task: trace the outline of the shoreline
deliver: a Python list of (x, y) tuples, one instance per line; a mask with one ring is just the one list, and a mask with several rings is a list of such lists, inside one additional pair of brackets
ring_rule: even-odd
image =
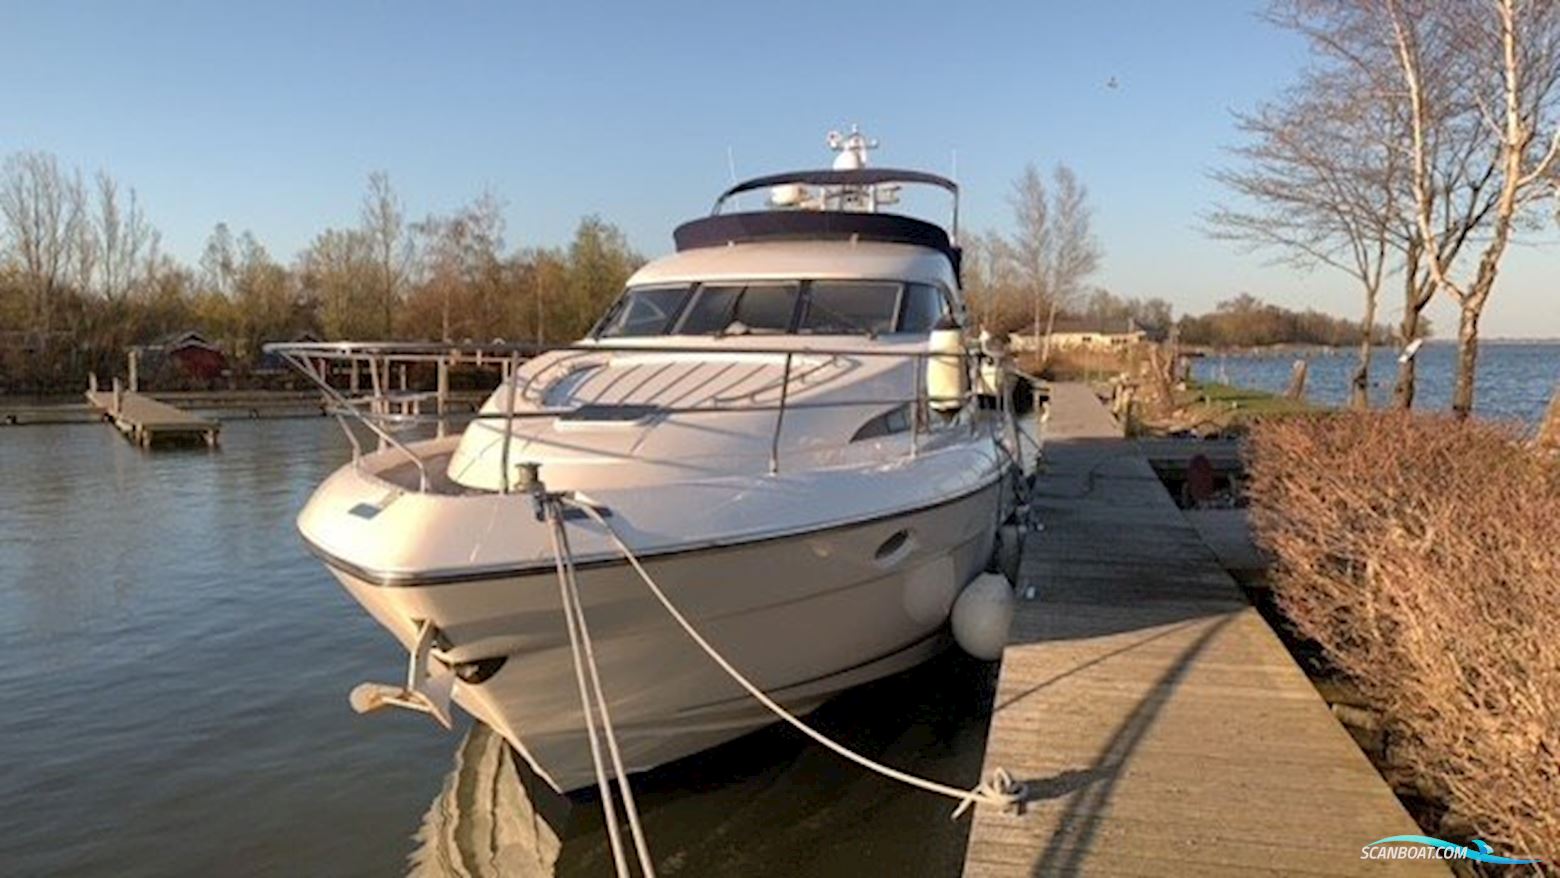
[[(320, 393), (312, 390), (200, 390), (140, 391), (147, 397), (188, 411), (209, 413), (219, 421), (320, 417), (330, 414)], [(103, 415), (80, 394), (0, 395), (0, 427), (38, 426), (56, 424), (96, 423), (104, 420)], [(457, 416), (474, 412), (490, 391), (457, 390), (449, 393), (449, 414)]]
[[(1290, 353), (1306, 353), (1323, 352), (1331, 354), (1351, 354), (1358, 350), (1358, 344), (1332, 346), (1294, 342), (1286, 342), (1269, 345), (1220, 347), (1203, 345), (1182, 345), (1182, 355), (1206, 357), (1213, 356), (1274, 356)], [(1500, 338), (1486, 339), (1480, 338), (1480, 348), (1506, 346), (1560, 345), (1560, 338)], [(1424, 339), (1423, 347), (1446, 347), (1455, 349), (1457, 345), (1456, 339), (1432, 339)], [(1372, 344), (1374, 350), (1400, 350), (1402, 346), (1395, 343)]]

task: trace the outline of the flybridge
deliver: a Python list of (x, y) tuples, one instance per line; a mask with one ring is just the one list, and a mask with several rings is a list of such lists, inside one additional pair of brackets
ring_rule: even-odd
[(840, 211), (765, 211), (714, 215), (682, 224), (673, 233), (676, 248), (679, 252), (693, 249), (726, 246), (730, 244), (773, 241), (824, 240), (852, 240), (915, 245), (935, 250), (947, 256), (957, 275), (961, 262), (961, 252), (943, 229), (929, 222), (901, 215)]
[[(766, 175), (734, 184), (717, 197), (710, 216), (684, 223), (673, 232), (677, 251), (765, 241), (842, 240), (906, 244), (934, 249), (947, 257), (957, 273), (962, 260), (957, 241), (959, 188), (951, 179), (915, 170), (866, 167), (867, 152), (878, 145), (853, 129), (849, 135), (829, 134), (828, 143), (837, 153), (833, 169), (802, 170)], [(952, 195), (952, 220), (947, 230), (934, 223), (901, 214), (879, 212), (882, 206), (898, 203), (900, 190), (906, 184), (936, 187)], [(770, 210), (724, 213), (727, 203), (742, 193), (768, 189)]]

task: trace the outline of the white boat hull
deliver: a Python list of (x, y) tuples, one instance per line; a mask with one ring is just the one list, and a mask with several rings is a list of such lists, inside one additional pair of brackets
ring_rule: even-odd
[[(945, 648), (947, 615), (960, 588), (984, 568), (1002, 513), (1001, 480), (919, 509), (852, 524), (713, 548), (660, 551), (644, 559), (645, 566), (675, 604), (725, 656), (759, 686), (795, 712), (807, 712), (836, 692), (910, 667)], [(429, 584), (383, 584), (339, 561), (331, 569), (355, 598), (410, 649), (422, 619), (436, 624), (448, 648), (438, 653), (477, 682), (456, 682), (453, 700), (508, 739), (553, 787), (565, 792), (593, 783), (594, 775), (555, 572), (546, 567)], [(620, 746), (631, 771), (648, 769), (744, 734), (775, 719), (708, 658), (664, 611), (630, 567), (620, 561), (599, 560), (580, 566), (579, 587)]]

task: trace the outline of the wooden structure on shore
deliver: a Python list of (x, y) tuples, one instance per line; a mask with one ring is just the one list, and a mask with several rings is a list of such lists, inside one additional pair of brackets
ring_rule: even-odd
[(117, 377), (110, 391), (97, 390), (95, 377), (86, 395), (88, 402), (133, 443), (145, 449), (163, 441), (204, 441), (208, 447), (216, 447), (221, 424), (215, 420), (195, 415), (132, 390), (125, 390)]
[(1053, 387), (1044, 466), (1035, 499), (1045, 529), (1026, 540), (1018, 609), (1004, 653), (981, 776), (1001, 766), (1029, 788), (1023, 814), (976, 808), (964, 871), (966, 878), (1048, 875), (1448, 874), (1437, 860), (1362, 860), (1361, 847), (1384, 837), (1421, 832), (1275, 635), (1171, 498), (1138, 443), (1127, 439), (1088, 386), (1059, 383)]

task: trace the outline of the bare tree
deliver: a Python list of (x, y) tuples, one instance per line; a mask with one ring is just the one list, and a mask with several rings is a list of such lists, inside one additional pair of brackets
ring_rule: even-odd
[(105, 172), (99, 172), (96, 177), (96, 208), (91, 222), (97, 247), (98, 276), (95, 289), (110, 306), (119, 307), (140, 284), (144, 283), (152, 266), (157, 264), (160, 236), (144, 216), (135, 190), (131, 188), (122, 203), (118, 182)]
[(1049, 341), (1058, 309), (1080, 291), (1082, 281), (1099, 268), (1100, 248), (1092, 232), (1092, 212), (1087, 202), (1087, 190), (1071, 169), (1059, 164), (1053, 172), (1053, 192), (1032, 163), (1015, 182), (1010, 197), (1015, 227), (1005, 249), (1018, 281), (1031, 303), (1036, 349), (1041, 349), (1042, 313), (1045, 325), (1042, 358), (1049, 356)]
[(491, 192), (485, 192), (449, 217), (431, 216), (413, 227), (423, 242), (425, 280), (420, 291), (423, 301), (431, 300), (437, 309), (441, 341), (451, 341), (459, 334), (464, 337), (478, 338), (492, 335), (504, 322), (495, 311), (495, 296), (501, 283), (504, 222), (501, 203)]
[[(1479, 339), (1479, 322), (1494, 287), (1502, 259), (1525, 210), (1539, 198), (1552, 192), (1554, 172), (1560, 151), (1560, 7), (1548, 0), (1414, 0), (1382, 0), (1392, 30), (1393, 44), (1410, 109), (1411, 159), (1416, 222), (1424, 247), (1425, 266), (1433, 287), (1451, 296), (1460, 307), (1458, 371), (1451, 408), (1458, 417), (1465, 418), (1472, 412)], [(1436, 179), (1433, 157), (1437, 137), (1445, 135), (1443, 102), (1449, 94), (1493, 132), (1492, 185), (1497, 193), (1486, 239), (1472, 277), (1454, 279), (1454, 264), (1442, 256), (1441, 233), (1436, 220)], [(1450, 55), (1466, 59), (1466, 68), (1436, 63)]]
[(374, 284), (381, 312), (381, 332), (386, 338), (394, 333), (393, 315), (410, 271), (413, 259), (413, 241), (407, 231), (402, 204), (391, 186), (387, 171), (377, 171), (369, 175), (368, 190), (361, 207), (361, 227), (372, 251), (375, 269)]
[(1372, 83), (1349, 69), (1310, 70), (1276, 102), (1260, 105), (1254, 112), (1238, 116), (1240, 129), (1250, 140), (1233, 151), (1241, 167), (1216, 171), (1212, 176), (1246, 203), (1239, 207), (1221, 206), (1207, 217), (1213, 236), (1279, 252), (1279, 259), (1305, 269), (1320, 265), (1340, 270), (1358, 282), (1364, 299), (1358, 360), (1351, 382), (1351, 405), (1360, 410), (1369, 406), (1369, 373), (1379, 294), (1393, 254), (1394, 235), (1403, 215), (1399, 195), (1402, 169), (1394, 138), (1399, 132), (1390, 107), (1372, 99)]
[(995, 335), (1006, 336), (1023, 328), (1026, 324), (1025, 313), (1029, 308), (1016, 268), (1009, 243), (1001, 234), (989, 230), (981, 234), (969, 236), (964, 242), (961, 262), (962, 285), (975, 325)]
[(1058, 165), (1053, 172), (1052, 245), (1051, 275), (1048, 284), (1050, 297), (1047, 332), (1047, 356), (1053, 320), (1058, 307), (1074, 301), (1083, 291), (1083, 281), (1097, 272), (1102, 252), (1092, 230), (1092, 210), (1088, 203), (1086, 187), (1067, 165)]
[[(1414, 106), (1400, 76), (1394, 30), (1382, 0), (1275, 0), (1266, 17), (1273, 23), (1305, 38), (1313, 59), (1296, 86), (1278, 100), (1279, 118), (1297, 114), (1301, 134), (1329, 130), (1346, 142), (1326, 144), (1342, 160), (1327, 177), (1269, 175), (1285, 191), (1264, 193), (1282, 200), (1242, 217), (1245, 234), (1265, 238), (1304, 264), (1321, 264), (1314, 251), (1316, 243), (1351, 243), (1331, 254), (1353, 255), (1363, 230), (1372, 244), (1377, 233), (1386, 233), (1396, 257), (1382, 274), (1400, 273), (1403, 292), (1398, 338), (1405, 345), (1428, 334), (1422, 313), (1438, 289), (1427, 265), (1431, 258), (1451, 266), (1469, 241), (1484, 228), (1498, 200), (1494, 138), (1460, 85), (1474, 68), (1466, 52), (1446, 39), (1428, 47), (1425, 63), (1438, 72), (1420, 108), (1429, 186), (1416, 191), (1412, 143)], [(1416, 393), (1416, 363), (1412, 357), (1400, 358), (1393, 396), (1396, 407), (1411, 408)], [(1359, 214), (1328, 180), (1347, 181), (1338, 172), (1358, 176), (1347, 189), (1376, 196), (1356, 204), (1381, 208), (1385, 225), (1370, 221), (1373, 210)], [(1369, 312), (1369, 262), (1356, 256), (1339, 266), (1362, 282)], [(1263, 182), (1262, 165), (1251, 163), (1233, 188)], [(1264, 130), (1273, 113), (1258, 111), (1255, 149), (1269, 146)], [(1364, 347), (1353, 390), (1357, 402), (1369, 375)], [(1420, 223), (1422, 205), (1435, 231), (1428, 244)], [(1273, 228), (1261, 228), (1264, 219), (1273, 222)], [(1313, 209), (1309, 217), (1296, 204)]]
[[(1035, 351), (1041, 350), (1041, 333), (1042, 315), (1051, 292), (1048, 286), (1053, 245), (1050, 225), (1050, 199), (1044, 179), (1035, 165), (1031, 162), (1014, 184), (1010, 197), (1015, 227), (1007, 247), (1007, 255), (1015, 267), (1019, 281), (1030, 301), (1032, 312), (1031, 329)], [(1050, 315), (1044, 334), (1047, 339), (1054, 321), (1055, 303), (1051, 300)]]
[(200, 262), (200, 267), (204, 283), (213, 292), (228, 299), (234, 297), (239, 259), (233, 237), (227, 224), (219, 222), (208, 237)]
[(5, 242), (20, 269), (20, 279), (27, 292), (31, 328), (46, 335), (53, 327), (55, 310), (74, 273), (80, 270), (78, 254), (85, 221), (83, 189), (79, 175), (64, 173), (53, 155), (40, 152), (23, 152), (6, 157), (0, 182), (0, 216), (5, 220)]

